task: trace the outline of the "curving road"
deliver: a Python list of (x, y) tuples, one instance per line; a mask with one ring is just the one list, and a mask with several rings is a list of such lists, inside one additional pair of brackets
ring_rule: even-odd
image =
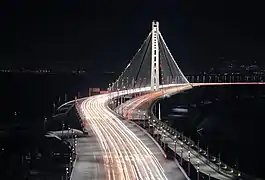
[[(147, 116), (149, 108), (148, 107), (152, 102), (161, 97), (165, 94), (170, 96), (177, 93), (182, 92), (186, 90), (191, 89), (192, 87), (188, 85), (183, 85), (181, 86), (175, 87), (171, 87), (163, 90), (149, 93), (132, 99), (120, 105), (116, 110), (116, 111), (121, 113), (122, 112), (124, 116), (128, 119), (139, 119), (139, 114), (142, 115), (145, 113)], [(145, 105), (144, 107), (142, 106)]]
[[(157, 180), (170, 179), (186, 179), (182, 176), (173, 178), (167, 176), (163, 168), (157, 158), (143, 142), (109, 109), (106, 104), (109, 99), (109, 94), (104, 94), (91, 97), (83, 101), (80, 106), (80, 116), (86, 121), (88, 126), (92, 129), (97, 138), (103, 153), (104, 167), (107, 179), (117, 179), (121, 180), (142, 179), (152, 180), (159, 179)], [(138, 111), (138, 107), (161, 96), (164, 93), (169, 95), (191, 88), (190, 84), (182, 86), (173, 87), (160, 91), (151, 93), (140, 98), (124, 104), (125, 105), (124, 110), (126, 114), (131, 114), (135, 111)], [(130, 90), (133, 92), (125, 92), (113, 93), (112, 96), (117, 96), (128, 93), (135, 93), (135, 90)], [(201, 83), (203, 84), (191, 84), (194, 86), (204, 86), (209, 84)], [(148, 88), (142, 88), (137, 91), (148, 91)], [(222, 83), (217, 85), (226, 85)], [(178, 172), (179, 175), (182, 172)]]
[(108, 95), (99, 95), (97, 96), (93, 96), (82, 102), (81, 107), (81, 113), (88, 123), (88, 124), (96, 135), (101, 147), (103, 151), (105, 172), (107, 176), (107, 179), (131, 180), (133, 179), (162, 180), (167, 178), (163, 169), (158, 161), (154, 155), (140, 139), (117, 117), (109, 110), (105, 103), (106, 103), (108, 99)]
[[(125, 116), (129, 119), (139, 119), (139, 114), (143, 115), (141, 114), (145, 113), (148, 114), (147, 112), (150, 105), (149, 103), (164, 95), (165, 94), (171, 95), (188, 89), (192, 87), (188, 86), (182, 86), (180, 87), (176, 87), (165, 89), (161, 91), (153, 92), (134, 98), (126, 102), (121, 105), (123, 107), (119, 107), (118, 106), (117, 111), (121, 112), (122, 109)], [(208, 175), (210, 174), (214, 178), (222, 180), (226, 180), (233, 179), (233, 175), (231, 174), (227, 174), (225, 175), (216, 171), (219, 167), (214, 164), (206, 164), (204, 163), (208, 161), (205, 157), (201, 156), (198, 158), (197, 152), (193, 150), (191, 150), (187, 147), (183, 149), (181, 145), (181, 141), (178, 141), (178, 144), (174, 143), (174, 140), (170, 138), (165, 139), (171, 149), (176, 152), (180, 157), (181, 155), (181, 150), (183, 159), (188, 160), (188, 151), (190, 151), (191, 152), (190, 157), (191, 164), (195, 165), (196, 167), (199, 161), (200, 163), (200, 171), (205, 174)], [(230, 85), (227, 83), (205, 84), (201, 83), (201, 84), (197, 83), (192, 85), (195, 86), (217, 85)], [(172, 136), (168, 134), (168, 137)], [(236, 83), (239, 84), (244, 84), (242, 83)]]

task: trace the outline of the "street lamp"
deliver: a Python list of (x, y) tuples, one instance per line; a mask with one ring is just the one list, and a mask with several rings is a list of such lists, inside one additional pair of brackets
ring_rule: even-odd
[(44, 133), (46, 131), (46, 127), (47, 119), (48, 118), (44, 117), (44, 127), (43, 125)]
[(219, 158), (218, 162), (219, 160), (218, 171), (220, 171), (221, 163), (221, 156), (219, 152), (218, 156), (218, 160)]
[(188, 176), (190, 176), (190, 151), (188, 151)]
[(138, 118), (140, 121), (140, 112), (142, 111), (138, 110)]
[(154, 130), (155, 132), (155, 127), (156, 123), (155, 125), (155, 120), (154, 118), (152, 124), (153, 128), (153, 132), (152, 130), (153, 137), (155, 135)]
[(68, 127), (68, 136), (67, 134), (69, 140), (70, 136), (70, 127)]
[(197, 145), (198, 151), (198, 155), (199, 157), (200, 149), (200, 145), (199, 147), (200, 141), (198, 139)]
[(176, 144), (177, 140), (175, 138), (174, 143), (174, 157), (176, 160)]
[(68, 179), (69, 169), (70, 168), (66, 167), (66, 180)]
[(207, 145), (207, 162), (209, 162), (209, 150)]
[(62, 128), (62, 139), (64, 134), (63, 131), (64, 133), (64, 129), (65, 125), (63, 121)]
[(199, 167), (200, 169), (199, 165), (199, 161), (197, 161), (197, 180), (199, 180)]
[(151, 133), (151, 129), (150, 131), (151, 122), (149, 118), (148, 123), (148, 133), (152, 134)]
[[(182, 146), (180, 150), (181, 156), (181, 162), (180, 162), (182, 167), (183, 163), (183, 148)], [(182, 142), (182, 144), (183, 144), (183, 143)]]
[(146, 113), (144, 111), (144, 130), (146, 126)]
[(166, 135), (165, 133), (163, 138), (164, 142), (164, 152), (166, 152)]

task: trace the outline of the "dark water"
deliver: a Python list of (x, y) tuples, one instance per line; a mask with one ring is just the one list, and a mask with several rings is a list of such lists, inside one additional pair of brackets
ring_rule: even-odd
[[(0, 93), (1, 106), (0, 111), (0, 167), (1, 179), (28, 179), (25, 177), (34, 177), (38, 176), (42, 179), (61, 179), (61, 175), (65, 175), (65, 165), (69, 163), (69, 159), (71, 148), (62, 141), (57, 139), (43, 137), (43, 133), (45, 133), (44, 125), (44, 116), (48, 118), (48, 124), (54, 124), (54, 119), (50, 118), (53, 112), (53, 103), (56, 103), (57, 106), (65, 101), (65, 93), (67, 93), (67, 100), (73, 99), (78, 93), (82, 96), (88, 95), (88, 87), (96, 87), (101, 86), (100, 80), (86, 74), (81, 74), (77, 75), (71, 74), (22, 74), (0, 73), (1, 88)], [(29, 175), (32, 170), (39, 173), (38, 175)], [(59, 156), (52, 156), (53, 152), (59, 153)], [(67, 156), (61, 156), (64, 152)], [(26, 160), (28, 158), (31, 160)]]
[[(209, 146), (210, 153), (216, 156), (216, 158), (219, 152), (221, 155), (221, 160), (231, 165), (235, 165), (240, 170), (249, 174), (260, 177), (265, 178), (264, 166), (262, 162), (264, 162), (265, 158), (263, 153), (265, 149), (263, 146), (264, 123), (265, 117), (265, 85), (235, 85), (231, 86), (224, 86), (202, 87), (195, 88), (185, 93), (175, 95), (168, 99), (164, 99), (161, 103), (162, 115), (162, 119), (165, 120), (181, 132), (188, 136), (195, 141), (199, 140), (200, 146), (206, 149), (207, 146)], [(200, 133), (196, 133), (198, 129), (201, 129)]]
[[(264, 152), (263, 144), (265, 95), (265, 86), (260, 85), (242, 86), (236, 86), (195, 88), (187, 93), (176, 95), (162, 101), (162, 109), (163, 119), (167, 120), (173, 126), (181, 131), (184, 131), (186, 136), (191, 136), (193, 140), (199, 139), (201, 147), (209, 146), (211, 154), (216, 155), (221, 151), (221, 159), (231, 165), (236, 163), (239, 169), (247, 173), (265, 178), (263, 164), (265, 158), (262, 153)], [(80, 91), (81, 96), (86, 96), (88, 93), (88, 87), (102, 87), (107, 86), (109, 80), (114, 78), (107, 76), (93, 76), (86, 74), (81, 75), (65, 74), (35, 75), (37, 74), (12, 74), (4, 73), (0, 74), (1, 86), (0, 94), (1, 98), (0, 118), (0, 129), (6, 125), (14, 122), (22, 124), (26, 124), (40, 121), (43, 122), (43, 116), (49, 117), (53, 111), (53, 103), (59, 104), (64, 102), (64, 96), (67, 92), (67, 100), (73, 99)], [(189, 112), (172, 112), (172, 109), (178, 107), (187, 108)], [(178, 115), (184, 115), (184, 117), (172, 117), (171, 114)], [(203, 128), (200, 136), (196, 131), (201, 128)], [(17, 112), (18, 116), (14, 116), (14, 112)]]
[[(45, 116), (50, 116), (52, 112), (53, 108), (53, 103), (60, 104), (65, 101), (65, 93), (67, 93), (67, 100), (71, 100), (80, 92), (80, 96), (88, 96), (88, 87), (102, 87), (107, 86), (109, 77), (105, 76), (99, 78), (86, 74), (81, 74), (77, 75), (71, 74), (48, 74), (44, 75), (38, 74), (20, 74), (2, 73), (0, 75), (1, 87), (0, 94), (1, 98), (0, 118), (0, 122), (11, 122), (16, 120), (23, 121), (34, 121)], [(14, 112), (18, 112), (18, 116), (14, 120)]]

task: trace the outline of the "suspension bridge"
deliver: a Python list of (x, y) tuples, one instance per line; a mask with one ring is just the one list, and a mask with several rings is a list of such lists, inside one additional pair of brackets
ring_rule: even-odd
[[(239, 179), (245, 177), (241, 172), (223, 163), (220, 159), (210, 155), (208, 151), (199, 147), (189, 138), (165, 124), (150, 111), (150, 107), (160, 98), (169, 97), (174, 94), (188, 90), (196, 86), (241, 84), (247, 83), (190, 83), (184, 75), (173, 57), (159, 29), (159, 23), (153, 20), (151, 31), (137, 52), (121, 74), (113, 83), (109, 84), (108, 93), (75, 100), (65, 104), (75, 103), (77, 109), (81, 118), (86, 125), (86, 129), (94, 135), (100, 150), (99, 156), (102, 161), (101, 165), (86, 164), (86, 160), (79, 161), (87, 153), (85, 148), (80, 148), (76, 164), (73, 168), (71, 179), (118, 179), (122, 180), (141, 179), (159, 180), (166, 179), (190, 179), (191, 175), (191, 167), (195, 168), (197, 173), (197, 179), (203, 174), (210, 178), (221, 179)], [(144, 127), (148, 127), (149, 130), (143, 129), (132, 121), (133, 119), (144, 120)], [(173, 160), (167, 160), (165, 152), (167, 148), (174, 152)], [(87, 169), (92, 169), (95, 171), (92, 178)], [(182, 168), (184, 161), (188, 163), (188, 169)]]

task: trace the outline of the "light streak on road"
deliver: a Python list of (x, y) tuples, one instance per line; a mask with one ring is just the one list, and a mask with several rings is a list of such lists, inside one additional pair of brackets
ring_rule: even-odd
[(163, 169), (154, 155), (138, 137), (127, 127), (123, 123), (119, 118), (114, 115), (106, 105), (106, 103), (108, 100), (108, 94), (91, 97), (83, 101), (80, 107), (82, 115), (88, 123), (96, 135), (103, 150), (104, 156), (104, 162), (107, 178), (113, 180), (132, 180), (134, 179), (139, 180), (143, 179), (150, 180), (160, 180), (167, 179)]
[[(109, 99), (109, 94), (104, 94), (87, 98), (82, 102), (80, 106), (78, 105), (80, 115), (83, 120), (87, 121), (87, 125), (91, 127), (97, 137), (104, 154), (104, 164), (108, 180), (136, 180), (140, 179), (153, 180), (157, 179), (160, 180), (167, 179), (164, 171), (160, 164), (154, 155), (138, 137), (127, 127), (123, 123), (107, 106), (107, 103)], [(141, 105), (147, 102), (151, 102), (156, 99), (165, 95), (169, 95), (180, 92), (184, 90), (189, 89), (193, 86), (220, 85), (230, 85), (223, 83), (210, 84), (204, 83), (193, 83), (192, 86), (186, 84), (180, 85), (172, 84), (163, 86), (165, 89), (142, 96), (127, 103), (125, 107), (126, 114), (131, 114)], [(111, 93), (111, 97), (120, 96), (122, 95), (149, 91), (151, 87), (144, 87), (146, 88), (141, 88), (115, 92)]]
[(131, 100), (123, 104), (119, 107), (117, 108), (119, 109), (118, 112), (121, 112), (122, 109), (124, 114), (126, 118), (130, 119), (133, 118), (134, 115), (138, 115), (137, 111), (139, 110), (139, 107), (146, 103), (152, 103), (152, 102), (160, 97), (162, 97), (165, 95), (171, 95), (191, 88), (191, 86), (186, 85), (182, 86), (176, 87), (171, 87), (167, 89), (161, 90), (156, 92), (152, 92), (138, 97)]

